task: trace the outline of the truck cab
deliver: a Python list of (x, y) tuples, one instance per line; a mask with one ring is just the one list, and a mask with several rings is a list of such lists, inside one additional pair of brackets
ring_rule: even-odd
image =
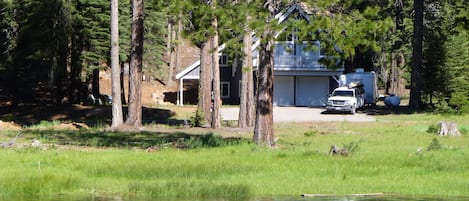
[(356, 83), (352, 83), (348, 86), (344, 86), (336, 88), (332, 93), (328, 99), (326, 106), (326, 111), (333, 111), (348, 112), (355, 115), (356, 110), (363, 107), (365, 103), (365, 91), (362, 84)]

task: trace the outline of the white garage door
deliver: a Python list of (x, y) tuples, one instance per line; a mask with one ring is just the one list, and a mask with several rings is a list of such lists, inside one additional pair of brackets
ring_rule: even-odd
[(312, 106), (314, 107), (323, 106), (326, 104), (329, 90), (329, 77), (296, 77), (296, 106)]
[(274, 91), (273, 104), (279, 106), (289, 106), (294, 105), (294, 80), (292, 76), (274, 76)]

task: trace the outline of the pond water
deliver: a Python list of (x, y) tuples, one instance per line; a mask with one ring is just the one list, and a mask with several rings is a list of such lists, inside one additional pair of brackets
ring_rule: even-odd
[(418, 197), (399, 195), (384, 195), (380, 196), (317, 196), (313, 197), (291, 196), (265, 197), (256, 198), (254, 201), (468, 201), (469, 197), (434, 197), (436, 196), (428, 197)]

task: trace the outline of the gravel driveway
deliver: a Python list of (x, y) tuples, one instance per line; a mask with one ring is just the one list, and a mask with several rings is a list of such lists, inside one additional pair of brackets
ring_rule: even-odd
[[(320, 121), (338, 121), (361, 122), (372, 122), (376, 121), (376, 118), (367, 114), (358, 112), (354, 115), (348, 114), (329, 114), (331, 113), (323, 114), (326, 109), (320, 108), (296, 107), (274, 107), (274, 122), (297, 122)], [(223, 120), (237, 120), (238, 118), (239, 108), (235, 107), (229, 107), (225, 108), (222, 108), (221, 114)]]

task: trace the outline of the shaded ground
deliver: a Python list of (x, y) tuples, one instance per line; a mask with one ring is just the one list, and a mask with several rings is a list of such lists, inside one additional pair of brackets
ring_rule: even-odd
[[(45, 94), (37, 89), (35, 93), (31, 93), (2, 83), (0, 86), (0, 120), (3, 122), (14, 122), (14, 124), (21, 126), (28, 126), (40, 123), (42, 121), (55, 121), (68, 122), (85, 123), (89, 126), (100, 124), (110, 124), (112, 112), (112, 108), (108, 105), (65, 104), (52, 103), (53, 101), (49, 100), (45, 101), (32, 95), (47, 97), (51, 94)], [(175, 91), (176, 87), (168, 87), (156, 80), (147, 80), (142, 83), (142, 88), (143, 120), (146, 123), (175, 124), (179, 124), (178, 120), (171, 119), (176, 113), (167, 109), (160, 109), (153, 107), (158, 104), (167, 105), (172, 105), (176, 100), (164, 100), (164, 93)], [(111, 96), (111, 87), (110, 72), (100, 72), (100, 90), (101, 94)], [(18, 96), (30, 96), (33, 100), (19, 100)], [(126, 108), (124, 108), (124, 118), (126, 115)], [(126, 95), (128, 93), (126, 88)]]
[[(221, 137), (212, 133), (196, 134), (188, 132), (181, 132), (183, 130), (167, 132), (153, 131), (125, 132), (109, 132), (101, 130), (60, 130), (48, 129), (46, 130), (26, 130), (22, 132), (20, 137), (24, 139), (41, 139), (44, 148), (48, 148), (51, 142), (55, 146), (66, 146), (103, 147), (125, 148), (150, 149), (146, 151), (155, 151), (167, 147), (173, 147), (181, 149), (186, 149), (199, 147), (203, 146), (208, 147), (212, 147), (221, 146), (227, 144), (236, 144), (246, 140), (239, 137)], [(15, 147), (22, 146), (19, 143)], [(21, 144), (28, 147), (28, 144), (23, 144)]]
[[(51, 121), (76, 122), (85, 123), (90, 126), (95, 125), (99, 123), (110, 124), (112, 112), (111, 106), (88, 106), (76, 104), (50, 104), (46, 105), (30, 104), (29, 105), (13, 106), (0, 106), (0, 119), (5, 122), (13, 121), (17, 124), (28, 126), (36, 124), (42, 121)], [(143, 120), (158, 123), (162, 123), (166, 124), (176, 123), (178, 122), (170, 122), (170, 118), (176, 114), (170, 110), (144, 107), (143, 110)], [(124, 108), (124, 115), (126, 112)]]

